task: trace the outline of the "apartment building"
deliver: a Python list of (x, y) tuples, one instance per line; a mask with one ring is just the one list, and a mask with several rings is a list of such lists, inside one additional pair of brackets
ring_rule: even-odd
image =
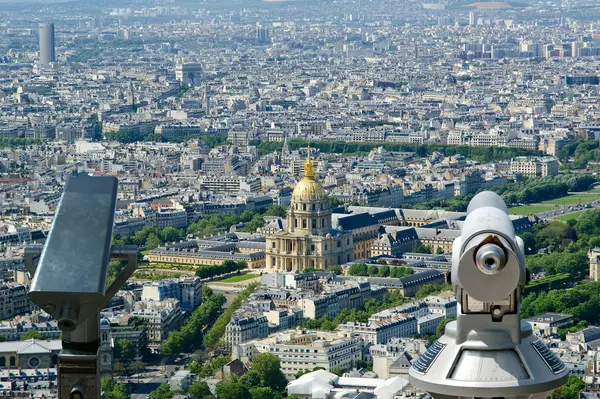
[(262, 184), (260, 178), (248, 178), (243, 176), (227, 175), (217, 175), (213, 176), (205, 176), (202, 180), (200, 184), (201, 189), (215, 193), (220, 193), (237, 194), (241, 192), (256, 193), (261, 191)]
[(555, 158), (521, 157), (517, 157), (510, 160), (511, 173), (523, 175), (530, 177), (544, 176), (554, 176), (558, 174), (558, 162)]
[(148, 347), (152, 353), (159, 353), (160, 344), (168, 335), (172, 331), (180, 328), (183, 323), (183, 314), (178, 300), (170, 298), (160, 301), (140, 301), (135, 304), (135, 309), (132, 313), (132, 315), (146, 320), (148, 332)]
[(600, 281), (600, 248), (593, 248), (588, 251), (589, 265), (589, 278), (594, 281)]
[(302, 331), (290, 330), (278, 333), (260, 340), (255, 340), (234, 346), (232, 352), (232, 359), (239, 359), (245, 363), (253, 356), (260, 353), (270, 353), (278, 357), (281, 362), (281, 369), (288, 379), (294, 379), (298, 371), (308, 372), (317, 367), (321, 367), (328, 371), (336, 367), (343, 369), (349, 369), (356, 365), (356, 360), (362, 360), (362, 354), (364, 342), (361, 338), (348, 333), (336, 332), (301, 330)]
[(286, 330), (294, 327), (300, 323), (303, 319), (303, 312), (298, 309), (291, 309), (279, 308), (263, 312), (263, 315), (267, 318), (269, 325), (270, 331)]
[(385, 293), (387, 289), (379, 287), (375, 288), (367, 282), (358, 282), (355, 286), (339, 288), (326, 293), (318, 297), (303, 298), (298, 300), (297, 305), (304, 312), (304, 317), (312, 319), (317, 319), (327, 315), (333, 319), (341, 309), (347, 308), (351, 309), (363, 306), (366, 301), (372, 298), (381, 298)]
[(200, 305), (202, 298), (201, 294), (202, 286), (200, 278), (196, 277), (186, 278), (178, 280), (162, 280), (144, 285), (142, 289), (142, 300), (161, 301), (168, 298), (173, 298), (179, 300), (181, 309), (185, 311), (191, 311)]
[(5, 282), (0, 284), (0, 319), (10, 319), (17, 315), (30, 312), (32, 305), (28, 295), (28, 290), (26, 286), (18, 283), (9, 283)]
[(417, 360), (419, 356), (425, 352), (427, 347), (427, 341), (423, 339), (405, 338), (393, 338), (385, 344), (379, 344), (373, 345), (368, 349), (373, 362), (373, 371), (377, 374), (379, 378), (391, 378), (397, 376), (408, 378), (408, 372), (412, 363)]
[(225, 337), (228, 347), (230, 348), (241, 343), (254, 339), (266, 337), (269, 335), (269, 328), (267, 316), (260, 315), (244, 314), (242, 315), (234, 315), (226, 327)]
[(355, 335), (360, 337), (366, 342), (373, 344), (385, 344), (390, 339), (394, 337), (406, 337), (417, 334), (418, 330), (418, 322), (416, 318), (411, 316), (402, 316), (396, 315), (392, 318), (374, 320), (366, 323), (354, 322), (348, 322), (337, 327), (340, 331), (353, 333)]
[(370, 252), (373, 257), (384, 255), (391, 256), (414, 251), (418, 244), (419, 238), (415, 229), (411, 227), (383, 234), (377, 239), (372, 242)]

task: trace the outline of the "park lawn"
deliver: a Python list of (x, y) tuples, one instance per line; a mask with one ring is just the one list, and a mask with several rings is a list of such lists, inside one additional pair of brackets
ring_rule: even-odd
[(223, 280), (219, 280), (219, 282), (228, 283), (234, 283), (243, 281), (255, 278), (260, 276), (258, 274), (254, 274), (248, 273), (250, 274), (244, 274), (233, 276)]
[(593, 193), (600, 193), (600, 187), (595, 187), (597, 188), (594, 188), (588, 191), (588, 192)]
[(565, 222), (569, 220), (574, 220), (579, 218), (585, 211), (579, 211), (575, 212), (559, 216), (554, 219), (559, 220)]
[(526, 205), (522, 206), (518, 206), (512, 207), (508, 209), (509, 214), (522, 215), (528, 215), (533, 214), (550, 211), (554, 208), (553, 206), (533, 205)]
[(562, 205), (566, 206), (567, 205), (576, 205), (581, 203), (588, 202), (600, 199), (597, 195), (576, 194), (574, 195), (569, 195), (551, 200), (543, 201), (540, 203), (550, 205), (558, 205), (556, 206)]

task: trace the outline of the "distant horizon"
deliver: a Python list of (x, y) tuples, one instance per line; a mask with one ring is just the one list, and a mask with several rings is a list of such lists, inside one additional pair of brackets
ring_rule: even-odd
[(0, 0), (0, 4), (20, 4), (24, 3), (28, 4), (43, 3), (49, 4), (56, 3), (62, 3), (76, 1), (86, 1), (84, 0)]

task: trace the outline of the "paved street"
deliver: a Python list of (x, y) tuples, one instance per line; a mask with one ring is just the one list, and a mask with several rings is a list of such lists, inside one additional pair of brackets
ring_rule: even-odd
[[(565, 215), (572, 213), (594, 208), (596, 209), (600, 208), (600, 199), (595, 201), (580, 203), (582, 204), (561, 206), (550, 211), (534, 214), (538, 217), (543, 220), (551, 220), (557, 217)], [(589, 207), (585, 206), (589, 205)]]

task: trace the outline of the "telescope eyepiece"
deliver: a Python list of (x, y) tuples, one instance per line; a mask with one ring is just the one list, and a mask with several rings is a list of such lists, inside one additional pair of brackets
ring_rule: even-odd
[(477, 251), (475, 257), (475, 263), (480, 271), (486, 274), (494, 274), (503, 269), (506, 264), (507, 259), (504, 250), (499, 246), (495, 244), (489, 244), (489, 243), (481, 246)]

